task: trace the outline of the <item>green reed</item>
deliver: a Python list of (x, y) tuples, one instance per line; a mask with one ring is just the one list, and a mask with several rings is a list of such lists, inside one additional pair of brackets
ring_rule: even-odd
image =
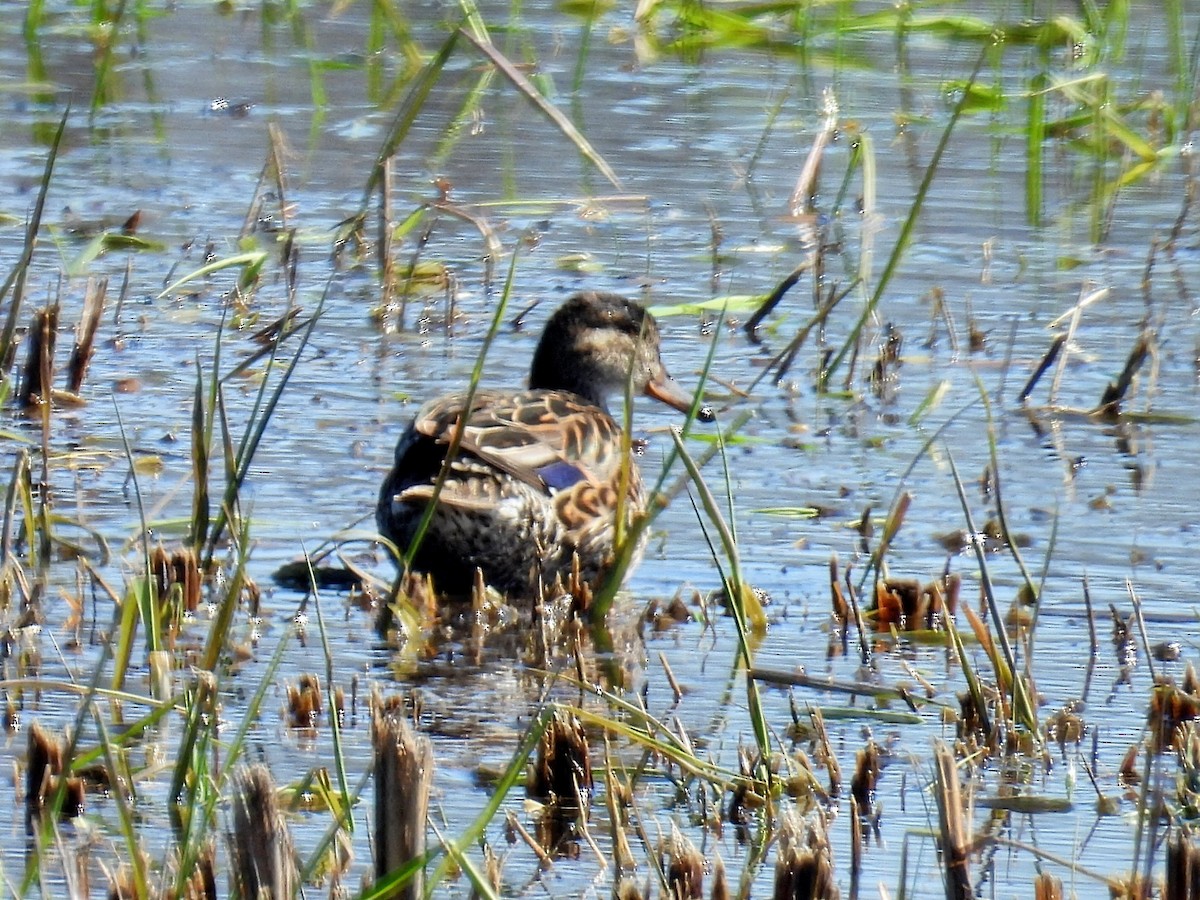
[(35, 201), (25, 231), (20, 258), (0, 287), (0, 300), (8, 298), (8, 308), (0, 338), (0, 376), (6, 383), (10, 378), (16, 352), (15, 338), (25, 295), (25, 287), (35, 248), (53, 172), (70, 112), (69, 108), (64, 111), (51, 141)]

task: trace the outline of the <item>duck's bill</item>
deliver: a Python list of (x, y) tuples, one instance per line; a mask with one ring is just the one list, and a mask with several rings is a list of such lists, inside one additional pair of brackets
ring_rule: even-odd
[[(691, 410), (693, 401), (691, 397), (683, 393), (676, 383), (667, 377), (663, 376), (649, 381), (646, 385), (644, 393), (650, 397), (685, 413)], [(696, 416), (699, 420), (707, 422), (715, 418), (713, 411), (710, 407), (704, 406), (699, 409)]]

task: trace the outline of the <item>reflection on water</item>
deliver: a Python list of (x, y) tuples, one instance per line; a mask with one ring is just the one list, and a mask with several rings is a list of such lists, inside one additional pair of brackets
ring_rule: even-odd
[[(504, 329), (486, 364), (489, 384), (520, 385), (544, 315), (580, 286), (617, 291), (659, 306), (768, 293), (820, 244), (821, 272), (805, 274), (750, 343), (740, 327), (748, 313), (679, 315), (663, 320), (666, 365), (689, 384), (716, 340), (712, 372), (724, 422), (752, 410), (727, 458), (745, 577), (769, 595), (771, 624), (754, 664), (888, 686), (922, 679), (947, 696), (963, 684), (948, 650), (887, 637), (862, 672), (856, 654), (829, 653), (829, 557), (863, 571), (863, 513), (878, 526), (901, 490), (913, 501), (887, 559), (890, 574), (927, 582), (948, 569), (963, 576), (963, 604), (978, 607), (979, 569), (971, 555), (946, 551), (937, 536), (965, 527), (951, 460), (978, 524), (1003, 501), (1010, 531), (1030, 536), (1022, 558), (1044, 590), (1033, 660), (1044, 708), (1057, 710), (1084, 694), (1098, 788), (1113, 795), (1120, 760), (1142, 733), (1150, 677), (1144, 666), (1124, 675), (1107, 643), (1091, 666), (1083, 578), (1108, 642), (1110, 603), (1126, 617), (1135, 587), (1151, 642), (1180, 639), (1185, 658), (1155, 665), (1179, 676), (1197, 637), (1191, 600), (1200, 480), (1194, 477), (1197, 236), (1184, 215), (1191, 168), (1187, 156), (1096, 201), (1106, 163), (1046, 142), (1040, 228), (1030, 225), (1022, 109), (975, 110), (958, 121), (902, 260), (866, 328), (862, 358), (843, 360), (822, 394), (815, 390), (880, 279), (977, 48), (918, 30), (898, 51), (892, 32), (850, 33), (795, 54), (713, 49), (696, 58), (639, 55), (621, 10), (604, 16), (592, 31), (542, 4), (524, 4), (508, 48), (620, 175), (617, 191), (506, 80), (481, 78), (479, 56), (454, 55), (392, 167), (394, 218), (431, 204), (400, 254), (406, 263), (434, 261), (452, 275), (453, 317), (442, 288), (413, 296), (396, 331), (377, 325), (378, 281), (371, 247), (332, 247), (339, 225), (353, 214), (414, 60), (369, 46), (367, 3), (284, 15), (272, 5), (175, 4), (120, 31), (109, 57), (99, 59), (75, 4), (49, 4), (48, 23), (27, 43), (14, 14), (0, 24), (2, 260), (14, 265), (52, 132), (68, 102), (73, 105), (27, 290), (30, 306), (59, 296), (64, 324), (78, 320), (85, 275), (108, 275), (110, 298), (82, 406), (55, 411), (49, 484), (56, 512), (104, 536), (114, 557), (98, 571), (118, 592), (136, 566), (139, 508), (122, 440), (139, 459), (140, 504), (157, 537), (174, 538), (190, 511), (190, 434), (197, 361), (210, 368), (219, 334), (224, 370), (258, 350), (249, 336), (288, 310), (288, 277), (266, 222), (256, 231), (271, 255), (249, 308), (229, 302), (238, 272), (222, 270), (163, 295), (174, 278), (237, 252), (268, 151), (268, 124), (281, 128), (286, 178), (263, 189), (294, 231), (297, 304), (325, 310), (255, 457), (243, 498), (252, 519), (250, 574), (261, 589), (262, 622), (234, 619), (240, 657), (222, 711), (234, 728), (303, 597), (269, 582), (275, 567), (369, 516), (396, 437), (420, 400), (467, 381), (510, 259), (489, 258), (489, 236), (509, 254), (527, 234), (514, 273), (515, 311), (536, 302), (523, 328)], [(363, 703), (369, 681), (415, 690), (438, 762), (434, 804), (454, 835), (477, 813), (547, 691), (574, 702), (579, 693), (547, 678), (572, 657), (504, 629), (436, 641), (428, 658), (411, 658), (377, 642), (370, 613), (327, 591), (320, 598), (333, 679)], [(629, 692), (730, 770), (751, 737), (729, 619), (654, 625), (639, 621), (646, 604), (709, 595), (721, 581), (691, 506), (683, 496), (663, 515), (629, 591), (618, 664)], [(929, 710), (915, 726), (828, 715), (831, 747), (846, 762), (870, 735), (888, 750), (879, 785), (881, 842), (865, 848), (861, 883), (897, 889), (896, 849), (936, 819), (926, 794), (932, 738), (953, 733)], [(56, 561), (42, 630), (12, 628), (5, 677), (89, 680), (113, 605), (101, 590), (79, 591), (75, 563)], [(1131, 826), (1119, 817), (1096, 818), (1091, 795), (1077, 785), (1069, 814), (1008, 819), (1009, 834), (1109, 874), (1130, 867)], [(268, 694), (250, 749), (286, 784), (333, 759), (330, 729), (300, 735), (286, 727), (283, 684)], [(1156, 8), (1134, 17), (1126, 63), (1112, 63), (1116, 83), (1175, 96)], [(1062, 411), (1095, 407), (1145, 327), (1158, 337), (1125, 408), (1163, 414), (1112, 423)], [(656, 783), (638, 800), (644, 817), (704, 839), (702, 788)], [(1081, 312), (1059, 374), (1039, 385), (1025, 411), (1014, 398), (1060, 328), (1050, 326), (1092, 284), (1110, 293)], [(828, 87), (842, 116), (812, 187), (812, 216), (789, 218), (788, 203), (824, 115)], [(285, 647), (278, 672), (287, 684), (328, 664), (310, 600), (306, 637)], [(783, 742), (796, 704), (850, 705), (833, 691), (765, 688), (768, 717)], [(239, 436), (259, 396), (263, 362), (223, 385), (230, 432)], [(670, 449), (670, 415), (638, 403), (634, 426), (649, 444), (641, 465), (652, 477)], [(592, 857), (541, 874), (555, 896), (609, 890)], [(138, 234), (166, 250), (100, 253), (88, 240), (140, 211)], [(757, 377), (822, 305), (846, 295), (811, 332), (781, 384)], [(71, 697), (23, 693), (20, 721), (72, 722)], [(1040, 59), (1032, 50), (984, 67), (981, 83), (1023, 86)], [(1028, 892), (1034, 858), (1017, 853), (985, 875), (1002, 892)], [(351, 772), (368, 768), (367, 718), (354, 706), (341, 738)], [(987, 571), (1004, 606), (1016, 599), (1023, 576), (1011, 555), (994, 553)], [(1075, 760), (1069, 747), (1027, 789), (1062, 799)], [(37, 424), (12, 415), (6, 464), (41, 440)], [(704, 844), (738, 872), (752, 851), (729, 832)], [(514, 891), (536, 876), (536, 859), (518, 846), (505, 870)], [(874, 191), (841, 175), (870, 141)], [(168, 784), (147, 773), (141, 803), (159, 817)], [(848, 867), (848, 810), (830, 825), (836, 860)], [(427, 52), (444, 36), (436, 14), (411, 26)], [(345, 552), (387, 574), (382, 557), (356, 544)], [(2, 858), (10, 873), (25, 865), (15, 839)], [(8, 759), (23, 758), (24, 733), (10, 733)], [(930, 843), (920, 843), (920, 872), (935, 870)], [(910, 885), (909, 896), (942, 896), (934, 883)], [(135, 652), (137, 690), (145, 692), (149, 672)], [(179, 724), (163, 721), (159, 737), (172, 748)], [(354, 846), (363, 872), (370, 854), (365, 839)], [(57, 601), (84, 594), (81, 610)]]

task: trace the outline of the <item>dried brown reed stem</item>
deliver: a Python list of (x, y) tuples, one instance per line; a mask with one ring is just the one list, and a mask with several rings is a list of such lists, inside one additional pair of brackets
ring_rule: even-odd
[(845, 578), (846, 594), (857, 632), (861, 661), (864, 666), (868, 664), (870, 660), (871, 652), (866, 633), (863, 616), (857, 590), (854, 586), (851, 577), (851, 567), (847, 566)]
[(790, 672), (756, 667), (752, 667), (748, 672), (748, 676), (756, 680), (771, 683), (813, 688), (817, 690), (838, 692), (854, 696), (867, 696), (881, 701), (892, 700), (900, 700), (915, 708), (916, 698), (909, 689), (891, 688), (866, 682), (849, 681), (834, 679), (828, 676), (814, 676), (801, 672)]
[[(1066, 321), (1067, 329), (1062, 338), (1063, 347), (1069, 348), (1082, 319), (1083, 311), (1090, 306), (1108, 297), (1110, 292), (1108, 288), (1093, 290), (1090, 283), (1081, 284), (1080, 298), (1074, 306), (1051, 322), (1048, 327), (1055, 328)], [(1058, 354), (1058, 363), (1052, 381), (1048, 401), (1052, 406), (1057, 400), (1059, 388), (1066, 369), (1066, 362), (1069, 354)]]
[(944, 630), (946, 619), (955, 615), (961, 588), (961, 575), (951, 573), (943, 578), (935, 579), (926, 585), (921, 585), (917, 579), (905, 578), (881, 578), (875, 584), (874, 623), (876, 630), (889, 631), (894, 628), (901, 631)]
[(63, 818), (73, 818), (82, 814), (85, 805), (83, 780), (75, 775), (64, 778), (66, 741), (55, 736), (40, 724), (35, 722), (29, 729), (26, 764), (26, 833), (32, 834), (35, 823), (39, 821), (48, 804), (55, 802), (60, 791), (62, 795), (59, 816)]
[(555, 711), (539, 743), (532, 781), (529, 786), (529, 793), (564, 812), (586, 815), (592, 790), (592, 775), (587, 736), (579, 719), (572, 713), (560, 709)]
[(1200, 849), (1187, 833), (1181, 830), (1176, 830), (1167, 841), (1164, 890), (1162, 896), (1163, 900), (1200, 900)]
[[(490, 844), (484, 844), (483, 849), (483, 856), (484, 860), (483, 875), (486, 882), (491, 888), (493, 896), (500, 896), (501, 892), (503, 869), (503, 860), (493, 850)], [(470, 896), (471, 900), (482, 900), (482, 896), (477, 886), (473, 882)]]
[(104, 307), (107, 287), (107, 278), (95, 279), (89, 277), (86, 285), (82, 315), (76, 327), (74, 347), (67, 365), (67, 391), (77, 395), (80, 391), (94, 353), (95, 338)]
[(318, 726), (323, 709), (323, 694), (319, 679), (315, 674), (305, 673), (300, 676), (296, 683), (287, 685), (287, 704), (289, 723), (293, 728), (310, 729)]
[(1037, 367), (1022, 389), (1018, 396), (1018, 400), (1023, 404), (1027, 402), (1028, 398), (1035, 388), (1038, 382), (1045, 373), (1054, 363), (1066, 342), (1068, 337), (1065, 332), (1056, 336)]
[(894, 324), (889, 322), (884, 327), (883, 341), (879, 348), (876, 360), (868, 376), (868, 383), (874, 395), (883, 399), (885, 403), (891, 402), (894, 397), (899, 368), (902, 362), (902, 334)]
[(380, 162), (379, 205), (378, 209), (376, 251), (381, 283), (381, 292), (379, 306), (382, 316), (386, 317), (384, 323), (385, 331), (394, 328), (402, 329), (404, 325), (404, 302), (407, 298), (407, 291), (402, 299), (398, 324), (390, 321), (396, 281), (393, 245), (394, 225), (394, 209), (392, 200), (394, 187), (394, 157), (390, 156)]
[(840, 585), (838, 556), (835, 551), (830, 557), (829, 566), (832, 616), (836, 625), (843, 629), (847, 626), (850, 616), (850, 610), (841, 589)]
[(430, 578), (426, 575), (415, 572), (402, 572), (379, 607), (374, 624), (375, 631), (381, 638), (390, 639), (397, 636), (393, 633), (402, 629), (411, 639), (420, 635), (408, 634), (403, 617), (397, 615), (397, 607), (411, 610), (419, 628), (430, 629), (439, 621), (441, 613), (438, 596)]
[[(395, 696), (384, 698), (377, 690), (372, 697), (372, 736), (375, 758), (375, 819), (376, 877), (381, 878), (425, 853), (428, 802), (434, 767), (432, 746), (427, 738), (415, 735), (408, 724), (402, 699)], [(389, 896), (402, 900), (415, 900), (423, 895), (423, 872), (419, 869), (410, 880)]]
[(850, 820), (851, 838), (850, 842), (851, 860), (850, 868), (851, 878), (850, 896), (855, 899), (858, 895), (858, 886), (861, 875), (862, 853), (865, 841), (862, 816), (856, 796), (850, 795)]
[(969, 873), (969, 857), (970, 835), (965, 819), (958, 774), (953, 754), (947, 745), (939, 741), (935, 747), (936, 795), (939, 818), (939, 843), (944, 871), (944, 881), (947, 900), (971, 900), (974, 895), (971, 887)]
[(665, 874), (667, 889), (667, 897), (673, 900), (697, 900), (703, 896), (704, 859), (693, 843), (672, 823), (670, 835), (664, 843), (662, 854), (664, 858), (662, 867)]
[(577, 835), (576, 826), (587, 821), (592, 789), (592, 776), (587, 735), (579, 719), (572, 713), (557, 708), (539, 740), (536, 759), (527, 788), (530, 795), (544, 804), (538, 823), (538, 842), (552, 852), (576, 852), (570, 840)]
[(792, 808), (783, 812), (780, 827), (773, 896), (777, 900), (839, 900), (840, 892), (835, 881), (831, 854), (824, 821), (819, 815), (806, 821)]
[(232, 807), (233, 827), (230, 842), (231, 872), (237, 896), (283, 898), (295, 896), (299, 886), (299, 877), (290, 832), (278, 804), (274, 783), (268, 768), (260, 764), (239, 771), (234, 778), (234, 791)]
[(201, 851), (191, 874), (184, 882), (182, 890), (177, 896), (182, 900), (218, 900), (219, 896), (216, 885), (215, 846), (210, 839)]
[(1109, 879), (1108, 887), (1111, 900), (1152, 900), (1156, 895), (1153, 882), (1137, 873), (1133, 873), (1119, 877)]
[(756, 788), (760, 782), (757, 771), (760, 761), (758, 755), (744, 746), (739, 745), (737, 754), (738, 758), (739, 778), (734, 781), (726, 811), (726, 818), (730, 823), (740, 826), (747, 825), (752, 819), (753, 811), (763, 806), (763, 798)]
[(684, 692), (676, 678), (665, 653), (661, 651), (659, 653), (659, 660), (662, 667), (669, 686), (672, 691), (674, 705), (678, 705), (684, 697)]
[(630, 791), (628, 783), (614, 772), (608, 737), (605, 733), (605, 801), (611, 828), (612, 856), (618, 883), (622, 876), (635, 871), (636, 863), (627, 837), (628, 817), (627, 811), (630, 801)]
[(825, 723), (824, 717), (819, 707), (809, 706), (809, 712), (810, 720), (816, 736), (816, 745), (817, 761), (826, 767), (829, 777), (829, 784), (828, 793), (830, 797), (836, 797), (840, 795), (842, 780), (840, 765), (833, 750)]
[(1124, 787), (1131, 787), (1140, 784), (1142, 780), (1141, 772), (1138, 767), (1140, 744), (1131, 744), (1127, 750), (1118, 769), (1118, 784)]
[(1155, 667), (1155, 655), (1151, 647), (1142, 609), (1142, 604), (1131, 579), (1127, 578), (1125, 584), (1130, 597), (1133, 608), (1132, 620), (1137, 626), (1152, 683), (1158, 681), (1158, 674)]
[(1089, 630), (1090, 650), (1090, 654), (1093, 658), (1099, 653), (1099, 642), (1095, 619), (1095, 615), (1090, 593), (1088, 577), (1085, 572), (1083, 579), (1082, 588)]
[(757, 331), (758, 327), (766, 316), (770, 314), (791, 288), (795, 286), (806, 271), (812, 266), (812, 262), (806, 260), (781, 281), (767, 298), (749, 318), (744, 326), (744, 332), (753, 343), (762, 343)]
[(177, 586), (179, 609), (193, 612), (198, 608), (202, 595), (201, 587), (202, 583), (196, 552), (189, 548), (183, 548), (168, 552), (163, 546), (157, 546), (151, 549), (150, 560), (151, 572), (154, 579), (159, 604), (164, 607), (171, 599)]
[(132, 870), (128, 865), (122, 864), (115, 873), (109, 873), (109, 881), (107, 895), (108, 900), (138, 900), (139, 890), (134, 878)]
[(855, 770), (852, 776), (850, 786), (852, 796), (856, 801), (860, 815), (867, 821), (875, 820), (878, 814), (875, 808), (875, 799), (879, 777), (881, 773), (881, 753), (879, 745), (871, 738), (864, 748), (857, 751)]
[(731, 895), (727, 879), (725, 867), (723, 861), (719, 855), (714, 857), (713, 866), (713, 883), (710, 895), (710, 900), (730, 900)]
[(817, 190), (817, 179), (824, 150), (836, 133), (839, 116), (839, 110), (836, 99), (832, 91), (827, 91), (824, 96), (824, 117), (820, 131), (816, 135), (788, 202), (788, 214), (793, 217), (799, 217), (814, 209), (813, 198)]
[(1034, 879), (1035, 900), (1062, 900), (1062, 881), (1049, 873), (1043, 872)]
[(1133, 672), (1137, 665), (1138, 658), (1137, 649), (1137, 643), (1133, 632), (1134, 620), (1132, 616), (1128, 619), (1122, 617), (1115, 605), (1110, 603), (1110, 614), (1112, 621), (1112, 643), (1116, 654), (1119, 671), (1117, 684), (1126, 684), (1131, 683)]
[(1113, 417), (1119, 414), (1121, 405), (1132, 385), (1133, 379), (1142, 366), (1154, 351), (1154, 335), (1148, 329), (1139, 336), (1128, 356), (1124, 367), (1116, 382), (1110, 382), (1103, 393), (1096, 410), (1098, 414)]
[(1177, 687), (1170, 678), (1165, 677), (1157, 682), (1152, 690), (1148, 713), (1149, 749), (1156, 754), (1168, 749), (1178, 749), (1183, 746), (1185, 735), (1180, 732), (1186, 724), (1196, 722), (1200, 717), (1200, 679), (1190, 662), (1185, 671), (1183, 682)]
[(941, 287), (934, 285), (921, 299), (930, 305), (930, 329), (925, 341), (925, 346), (932, 348), (936, 346), (939, 330), (938, 325), (940, 319), (945, 328), (952, 356), (957, 357), (959, 353), (959, 340), (952, 310), (946, 301), (945, 290)]
[(23, 370), (20, 389), (17, 396), (19, 404), (26, 409), (49, 401), (53, 378), (53, 360), (56, 342), (59, 310), (57, 306), (42, 308), (35, 312), (29, 331), (29, 350)]
[(510, 811), (506, 814), (507, 826), (511, 832), (525, 842), (538, 859), (543, 868), (552, 868), (554, 864), (553, 858), (539, 840), (527, 830), (515, 814)]
[[(238, 237), (244, 238), (263, 228), (274, 231), (287, 228), (289, 210), (285, 160), (288, 153), (284, 132), (277, 123), (268, 123), (268, 146), (267, 157), (260, 171), (253, 196)], [(263, 212), (268, 199), (275, 203), (279, 218), (276, 223), (272, 214)]]

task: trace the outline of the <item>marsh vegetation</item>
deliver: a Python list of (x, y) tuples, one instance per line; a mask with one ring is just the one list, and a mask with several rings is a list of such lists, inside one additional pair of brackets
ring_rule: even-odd
[[(11, 895), (304, 896), (1194, 896), (1200, 783), (1194, 533), (1200, 524), (1196, 405), (1200, 371), (1195, 146), (1200, 19), (1185, 3), (702, 3), (454, 5), (422, 10), (390, 1), (208, 2), (34, 0), (1, 16), (0, 395), (6, 492), (0, 544), (0, 680), (12, 798), (0, 868)], [(629, 528), (650, 534), (644, 562), (625, 582), (514, 607), (482, 588), (468, 604), (444, 605), (422, 578), (399, 578), (373, 530), (373, 504), (397, 436), (422, 399), (479, 384), (520, 386), (540, 327), (560, 300), (582, 288), (621, 292), (655, 311), (668, 368), (688, 386), (702, 384), (716, 421), (687, 425), (638, 401), (625, 419), (656, 502)]]

